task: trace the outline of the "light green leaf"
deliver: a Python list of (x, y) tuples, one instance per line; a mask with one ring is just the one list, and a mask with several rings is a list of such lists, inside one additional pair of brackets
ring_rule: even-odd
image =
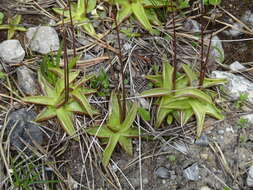
[(129, 128), (128, 130), (123, 133), (119, 133), (123, 136), (132, 138), (140, 136), (139, 135), (139, 130), (135, 128)]
[(4, 17), (4, 13), (2, 12), (0, 12), (0, 24), (4, 23), (3, 22)]
[(65, 109), (68, 111), (77, 113), (82, 114), (88, 114), (88, 113), (84, 107), (79, 104), (79, 103), (75, 101), (69, 100), (70, 104), (69, 102), (66, 106), (65, 104)]
[(145, 109), (141, 107), (139, 108), (138, 109), (138, 113), (141, 117), (142, 119), (146, 121), (150, 121), (151, 117), (150, 116), (150, 112)]
[(174, 68), (170, 65), (166, 58), (162, 58), (166, 60), (163, 61), (163, 86), (161, 87), (166, 88), (172, 90), (173, 84), (173, 82), (172, 81)]
[(90, 116), (92, 117), (93, 116), (93, 112), (90, 104), (89, 103), (89, 102), (86, 97), (82, 94), (80, 93), (78, 89), (75, 90), (70, 93), (74, 96), (74, 97), (85, 109), (89, 115)]
[(180, 89), (182, 90), (178, 90), (175, 94), (176, 99), (178, 97), (190, 97), (203, 100), (204, 101), (210, 103), (212, 103), (212, 99), (206, 94), (202, 91), (198, 89)]
[(213, 86), (227, 83), (227, 79), (223, 79), (213, 78), (205, 78), (203, 83), (203, 87), (205, 88), (212, 87)]
[(39, 84), (40, 84), (43, 91), (47, 96), (52, 97), (56, 96), (57, 95), (55, 90), (47, 81), (43, 76), (40, 70), (38, 72), (38, 78)]
[(147, 90), (141, 93), (141, 96), (144, 97), (158, 97), (167, 95), (171, 94), (171, 89), (167, 88), (168, 89), (164, 88), (156, 88), (148, 90)]
[[(73, 115), (72, 113), (67, 111), (67, 110), (63, 108), (65, 107), (61, 107), (57, 109), (56, 112), (57, 117), (59, 120), (66, 133), (71, 136), (75, 135), (76, 131), (75, 127), (74, 129), (73, 119)], [(77, 140), (76, 138), (75, 140)]]
[(197, 120), (197, 137), (200, 137), (202, 130), (203, 130), (205, 118), (206, 112), (205, 108), (201, 102), (197, 100), (192, 99), (189, 103), (192, 107), (194, 113)]
[(177, 90), (182, 89), (187, 87), (189, 81), (187, 77), (184, 75), (180, 76), (182, 77), (177, 78), (176, 83), (176, 88)]
[(24, 102), (36, 104), (45, 105), (54, 106), (56, 101), (55, 97), (41, 96), (28, 96), (30, 97), (26, 97), (22, 99)]
[(118, 12), (116, 17), (117, 21), (118, 26), (122, 21), (123, 23), (124, 19), (128, 18), (132, 13), (131, 5), (129, 4), (121, 8)]
[(182, 67), (188, 78), (190, 83), (190, 86), (193, 86), (193, 81), (197, 80), (198, 79), (197, 76), (189, 66), (185, 64), (183, 64)]
[(102, 126), (91, 127), (89, 128), (84, 130), (90, 135), (91, 135), (101, 138), (108, 138), (116, 134), (114, 133), (108, 128), (104, 125)]
[(122, 129), (121, 127), (120, 132), (124, 132), (128, 130), (132, 125), (136, 117), (138, 107), (139, 106), (135, 103), (134, 102), (131, 108), (128, 112), (124, 121), (122, 124)]
[(170, 114), (168, 114), (167, 119), (167, 124), (170, 124), (168, 125), (172, 124), (173, 120), (173, 116)]
[(188, 121), (193, 115), (194, 113), (192, 109), (193, 108), (188, 109), (175, 111), (172, 112), (173, 116), (177, 121), (179, 123), (182, 125), (185, 125)]
[(88, 13), (95, 9), (96, 7), (96, 0), (88, 0), (87, 13)]
[(122, 136), (119, 138), (119, 143), (126, 153), (128, 153), (131, 157), (133, 154), (133, 149), (132, 140), (129, 138)]
[(151, 34), (153, 31), (152, 27), (151, 25), (146, 14), (144, 9), (142, 5), (139, 1), (132, 3), (131, 6), (132, 10), (134, 14), (138, 20), (146, 30), (148, 30)]
[(14, 17), (10, 19), (10, 24), (13, 25), (18, 25), (20, 23), (21, 19), (22, 16), (20, 15), (15, 15)]
[(149, 75), (145, 76), (145, 78), (151, 81), (156, 85), (154, 86), (161, 87), (162, 87), (163, 80), (162, 75)]
[(115, 135), (110, 137), (109, 141), (103, 153), (103, 156), (102, 163), (104, 166), (105, 168), (108, 165), (112, 154), (117, 144), (120, 137), (120, 136), (115, 134)]
[(178, 110), (185, 109), (190, 109), (191, 107), (192, 106), (188, 103), (189, 101), (189, 99), (181, 99), (183, 100), (179, 100), (171, 101), (167, 103), (162, 105), (161, 108), (168, 109)]
[(116, 93), (113, 91), (111, 95), (110, 103), (109, 104), (109, 108), (108, 125), (112, 130), (119, 131), (120, 129), (120, 123), (121, 125), (120, 118), (120, 109), (118, 99)]
[(36, 118), (36, 122), (40, 122), (43, 121), (48, 120), (56, 116), (56, 109), (53, 107), (49, 106), (45, 108), (44, 108)]

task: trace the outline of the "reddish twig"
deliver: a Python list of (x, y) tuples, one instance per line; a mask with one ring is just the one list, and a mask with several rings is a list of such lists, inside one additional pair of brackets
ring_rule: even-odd
[(176, 36), (175, 20), (175, 16), (173, 4), (173, 0), (171, 0), (172, 13), (172, 17), (173, 33), (173, 68), (174, 66), (173, 75), (173, 79), (172, 77), (173, 85), (173, 90), (177, 89), (176, 88), (176, 81), (177, 65), (177, 48), (176, 39), (177, 41)]

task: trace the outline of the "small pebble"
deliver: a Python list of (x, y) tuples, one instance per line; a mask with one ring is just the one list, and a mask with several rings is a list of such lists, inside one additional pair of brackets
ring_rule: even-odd
[(202, 146), (208, 146), (210, 142), (207, 136), (206, 135), (202, 135), (202, 136), (199, 137), (201, 138), (196, 139), (195, 144)]
[(226, 132), (223, 130), (218, 130), (218, 134), (221, 135), (222, 135)]
[(166, 179), (170, 178), (170, 172), (168, 168), (162, 167), (160, 167), (156, 169), (155, 173), (159, 178)]
[(183, 174), (186, 179), (192, 181), (196, 181), (200, 179), (199, 172), (199, 167), (197, 163), (196, 163), (192, 165), (191, 166), (186, 168), (185, 170), (184, 168)]

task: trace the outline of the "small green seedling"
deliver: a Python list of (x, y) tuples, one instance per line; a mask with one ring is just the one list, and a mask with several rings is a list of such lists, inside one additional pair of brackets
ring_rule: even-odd
[(221, 0), (204, 0), (204, 4), (207, 5), (211, 5), (216, 6), (220, 4), (221, 2)]
[[(166, 119), (168, 124), (172, 124), (173, 118), (183, 125), (187, 123), (194, 114), (197, 121), (197, 137), (200, 136), (203, 129), (206, 115), (209, 115), (215, 118), (220, 120), (224, 118), (220, 111), (213, 102), (211, 97), (204, 90), (200, 89), (196, 86), (198, 78), (195, 72), (187, 65), (181, 65), (185, 73), (177, 73), (176, 86), (175, 90), (172, 89), (173, 83), (172, 79), (173, 77), (173, 72), (174, 68), (166, 61), (163, 62), (163, 70), (162, 74), (146, 76), (146, 78), (150, 80), (158, 87), (150, 90), (144, 91), (141, 95), (145, 97), (158, 97), (157, 106), (158, 104), (155, 127), (160, 127), (163, 121)], [(202, 87), (204, 89), (208, 87), (216, 85), (225, 83), (227, 81), (224, 79), (217, 79), (205, 78), (204, 83)]]
[(79, 70), (75, 71), (70, 71), (69, 76), (69, 84), (70, 90), (69, 94), (70, 96), (69, 100), (65, 103), (64, 88), (65, 90), (64, 83), (64, 71), (59, 68), (49, 68), (49, 71), (54, 72), (58, 77), (58, 79), (53, 87), (44, 77), (40, 70), (38, 73), (39, 82), (44, 92), (45, 96), (32, 96), (23, 98), (24, 103), (25, 102), (44, 105), (47, 106), (37, 117), (36, 120), (38, 122), (50, 119), (54, 117), (57, 117), (67, 134), (73, 136), (76, 132), (73, 122), (73, 113), (86, 114), (92, 117), (94, 115), (99, 113), (96, 110), (92, 108), (86, 96), (96, 92), (96, 90), (86, 88), (82, 85), (94, 76), (85, 76), (77, 81), (80, 71)]
[(238, 109), (241, 108), (244, 103), (248, 100), (248, 96), (250, 96), (246, 93), (240, 93), (239, 98), (235, 103), (235, 107)]
[(4, 16), (2, 13), (0, 16), (0, 30), (8, 30), (7, 35), (7, 39), (11, 39), (14, 35), (16, 30), (17, 31), (20, 31), (25, 32), (26, 30), (26, 28), (22, 26), (19, 25), (19, 24), (21, 20), (21, 15), (16, 15), (13, 17), (8, 19), (8, 24), (2, 24)]
[(90, 81), (90, 85), (92, 87), (90, 88), (97, 89), (97, 94), (100, 96), (109, 96), (110, 94), (109, 90), (110, 92), (109, 85), (110, 85), (109, 78), (107, 74), (104, 70), (101, 70), (99, 74)]
[(131, 107), (128, 111), (126, 115), (125, 121), (121, 121), (121, 115), (119, 101), (115, 92), (112, 92), (109, 107), (109, 114), (107, 123), (105, 125), (99, 126), (94, 127), (86, 129), (86, 132), (91, 135), (96, 136), (102, 139), (107, 145), (103, 153), (103, 157), (102, 162), (104, 166), (107, 166), (109, 162), (113, 152), (117, 144), (119, 143), (120, 145), (124, 150), (126, 152), (130, 155), (134, 154), (133, 153), (133, 147), (131, 138), (135, 138), (139, 136), (139, 130), (135, 128), (132, 127), (134, 121), (136, 117), (138, 107), (136, 103), (133, 103)]
[[(71, 11), (72, 17), (74, 24), (76, 24), (80, 26), (89, 34), (94, 37), (98, 37), (98, 35), (96, 33), (94, 28), (87, 15), (90, 14), (95, 9), (96, 5), (96, 0), (78, 0), (78, 2), (76, 3), (71, 3)], [(64, 9), (60, 8), (53, 8), (53, 11), (57, 13), (58, 14), (63, 15), (64, 17), (68, 17), (63, 21), (67, 22), (70, 22), (70, 15), (69, 10)]]
[(240, 118), (239, 119), (237, 122), (238, 127), (241, 128), (245, 128), (249, 127), (249, 123), (248, 119), (242, 117)]

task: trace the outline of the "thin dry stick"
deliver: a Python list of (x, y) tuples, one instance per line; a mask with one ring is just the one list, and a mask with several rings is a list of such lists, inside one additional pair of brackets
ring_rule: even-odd
[(122, 57), (121, 46), (119, 32), (120, 34), (119, 30), (119, 26), (117, 22), (116, 16), (114, 16), (114, 20), (116, 27), (117, 38), (118, 46), (119, 49), (118, 56), (121, 68), (120, 67), (121, 77), (121, 87), (123, 99), (123, 105), (121, 107), (121, 121), (124, 121), (125, 117), (126, 109), (126, 99), (125, 86), (124, 82), (125, 80), (124, 69), (124, 65)]
[[(201, 55), (200, 62), (200, 74), (199, 83), (199, 87), (201, 87), (203, 83), (205, 73), (204, 72), (204, 67), (203, 69), (204, 65), (204, 31), (205, 27), (203, 23), (202, 24), (201, 22), (201, 43), (200, 41), (201, 45), (201, 53), (200, 57)], [(203, 22), (204, 6), (202, 0), (200, 4), (201, 8), (200, 7), (201, 15), (201, 19), (202, 21)]]
[(176, 36), (175, 20), (175, 14), (173, 4), (173, 0), (171, 1), (172, 13), (172, 17), (173, 33), (173, 68), (174, 66), (173, 75), (173, 90), (175, 90), (176, 86), (176, 79), (177, 67), (177, 63), (176, 58), (177, 60), (177, 55), (176, 50), (177, 52)]

